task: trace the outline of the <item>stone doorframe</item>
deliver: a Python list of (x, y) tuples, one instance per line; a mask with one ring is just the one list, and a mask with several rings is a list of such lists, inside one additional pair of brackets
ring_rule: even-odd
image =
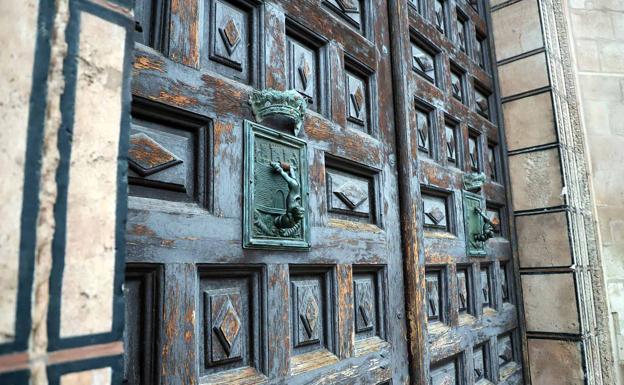
[(520, 286), (523, 290), (526, 337), (525, 350), (529, 364), (526, 375), (534, 384), (561, 383), (614, 384), (614, 363), (610, 339), (607, 303), (588, 166), (589, 162), (579, 107), (578, 89), (565, 4), (558, 0), (525, 0), (495, 1), (491, 3), (509, 159), (509, 163), (520, 271)]

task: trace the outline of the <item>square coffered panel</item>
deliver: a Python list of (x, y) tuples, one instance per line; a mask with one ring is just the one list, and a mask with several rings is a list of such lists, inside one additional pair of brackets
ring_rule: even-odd
[(448, 199), (446, 196), (429, 194), (430, 193), (422, 193), (422, 205), (425, 227), (432, 229), (448, 231), (450, 230), (449, 222), (448, 203)]
[(288, 68), (288, 85), (290, 89), (294, 89), (300, 93), (308, 102), (308, 108), (319, 112), (319, 107), (318, 76), (317, 72), (318, 66), (318, 54), (316, 50), (308, 46), (291, 36), (287, 36), (288, 54), (288, 58), (287, 62)]

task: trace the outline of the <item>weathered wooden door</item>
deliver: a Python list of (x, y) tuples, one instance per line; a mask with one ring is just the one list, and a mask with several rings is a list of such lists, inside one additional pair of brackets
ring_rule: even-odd
[[(272, 0), (137, 0), (135, 61), (132, 85), (133, 101), (129, 180), (131, 185), (127, 231), (126, 330), (125, 382), (133, 384), (265, 383), (298, 384), (397, 384), (409, 381), (403, 294), (403, 262), (401, 256), (388, 3), (381, 0)], [(243, 177), (251, 151), (245, 137), (254, 118), (248, 101), (254, 89), (296, 90), (309, 102), (305, 123), (296, 139), (306, 143), (307, 185), (302, 192), (311, 239), (308, 251), (268, 246), (260, 250), (244, 249), (245, 184), (258, 183)], [(292, 138), (293, 132), (279, 131)]]
[(487, 5), (480, 1), (444, 0), (410, 0), (408, 10), (409, 29), (405, 27), (402, 39), (411, 49), (411, 75), (408, 88), (412, 106), (411, 126), (415, 129), (411, 132), (412, 146), (417, 146), (422, 238), (424, 252), (426, 328), (424, 343), (428, 346), (423, 361), (428, 367), (428, 378), (432, 385), (459, 385), (480, 383), (515, 384), (522, 382), (521, 338), (517, 306), (519, 300), (515, 289), (510, 227), (508, 222), (506, 184), (502, 136), (491, 49)]

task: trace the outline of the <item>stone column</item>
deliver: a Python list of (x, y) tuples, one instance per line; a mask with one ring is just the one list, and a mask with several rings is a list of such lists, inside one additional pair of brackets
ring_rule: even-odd
[(99, 385), (122, 382), (122, 360), (124, 239), (127, 191), (126, 172), (127, 134), (129, 129), (130, 83), (133, 20), (130, 0), (87, 1), (83, 0), (26, 0), (0, 2), (0, 21), (3, 29), (0, 80), (4, 92), (0, 99), (0, 115), (4, 124), (0, 134), (2, 190), (0, 232), (0, 384), (25, 384)]
[(589, 384), (613, 384), (611, 344), (608, 335), (608, 323), (605, 290), (596, 230), (585, 137), (578, 100), (578, 84), (573, 63), (574, 53), (570, 46), (565, 5), (558, 0), (518, 0), (505, 1), (491, 0), (494, 34), (504, 115), (520, 271), (524, 302), (529, 374), (532, 384), (585, 384), (586, 377)]
[(598, 252), (601, 256), (605, 279), (614, 357), (614, 366), (618, 384), (624, 384), (624, 150), (624, 0), (574, 0), (567, 3), (565, 15), (569, 28), (573, 61), (578, 89), (579, 110), (582, 117), (581, 122), (586, 140), (590, 184), (592, 191), (590, 202), (597, 225)]

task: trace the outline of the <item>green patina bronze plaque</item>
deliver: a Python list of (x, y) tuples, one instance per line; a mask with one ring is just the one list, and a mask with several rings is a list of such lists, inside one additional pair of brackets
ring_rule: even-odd
[(485, 245), (485, 239), (483, 239), (484, 220), (481, 214), (485, 208), (485, 203), (484, 198), (479, 195), (467, 191), (463, 191), (464, 221), (465, 222), (466, 246), (468, 256), (486, 256)]
[(295, 137), (249, 121), (245, 121), (245, 146), (243, 248), (281, 249), (296, 249), (305, 250), (310, 248), (310, 236), (307, 205), (308, 195), (308, 172), (306, 143)]
[(496, 235), (499, 231), (498, 224), (493, 222), (486, 214), (485, 199), (480, 195), (463, 190), (463, 195), (464, 217), (466, 233), (466, 246), (468, 256), (486, 256), (485, 242)]

